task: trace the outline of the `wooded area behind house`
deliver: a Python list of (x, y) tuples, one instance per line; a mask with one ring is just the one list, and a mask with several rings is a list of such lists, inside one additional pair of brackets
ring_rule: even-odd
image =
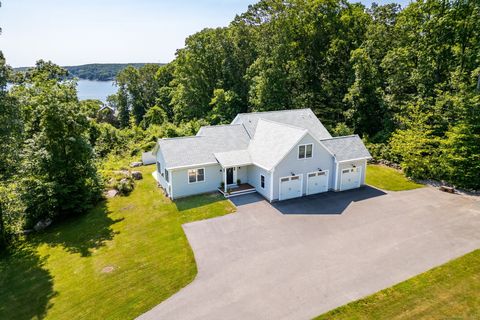
[[(4, 246), (12, 235), (47, 217), (58, 218), (82, 213), (99, 200), (103, 183), (110, 180), (103, 169), (110, 167), (119, 159), (138, 155), (140, 151), (150, 150), (158, 138), (195, 134), (201, 125), (229, 123), (237, 113), (300, 108), (311, 108), (327, 128), (335, 135), (360, 134), (375, 158), (382, 158), (400, 164), (408, 176), (415, 178), (444, 180), (458, 187), (480, 190), (480, 5), (478, 1), (458, 0), (433, 0), (413, 2), (404, 9), (394, 4), (366, 7), (341, 0), (262, 0), (236, 17), (228, 27), (202, 30), (186, 39), (184, 48), (178, 50), (175, 60), (165, 65), (147, 64), (139, 68), (128, 66), (115, 76), (119, 91), (107, 100), (111, 108), (100, 109), (99, 101), (78, 101), (73, 80), (65, 80), (67, 71), (49, 62), (39, 61), (35, 68), (13, 78), (2, 57), (0, 61), (0, 182), (0, 241)], [(7, 80), (16, 83), (10, 91), (5, 91)]]

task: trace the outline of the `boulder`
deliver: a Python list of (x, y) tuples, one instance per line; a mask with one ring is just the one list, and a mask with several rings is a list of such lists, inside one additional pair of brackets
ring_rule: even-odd
[(110, 189), (112, 190), (108, 190), (105, 194), (105, 195), (107, 198), (111, 198), (115, 197), (118, 193), (118, 190), (114, 189)]
[(130, 167), (139, 167), (143, 165), (143, 163), (141, 162), (132, 162), (131, 164), (130, 162)]
[(131, 174), (133, 179), (135, 180), (139, 180), (143, 179), (142, 173), (139, 171), (132, 171)]
[(441, 191), (451, 193), (455, 193), (455, 189), (453, 187), (443, 186), (442, 186), (438, 189)]
[(48, 218), (45, 219), (40, 221), (35, 224), (34, 229), (36, 232), (41, 231), (45, 229), (46, 228), (51, 225), (52, 221), (52, 219)]

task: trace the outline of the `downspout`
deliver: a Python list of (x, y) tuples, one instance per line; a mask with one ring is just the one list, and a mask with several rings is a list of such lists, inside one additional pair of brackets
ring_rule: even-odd
[(339, 190), (338, 189), (338, 182), (339, 168), (339, 164), (336, 159), (335, 157), (336, 170), (335, 171), (335, 191)]
[(271, 177), (270, 181), (271, 179), (270, 190), (270, 202), (274, 201), (273, 200), (274, 181), (274, 175), (275, 169), (274, 167), (271, 171)]

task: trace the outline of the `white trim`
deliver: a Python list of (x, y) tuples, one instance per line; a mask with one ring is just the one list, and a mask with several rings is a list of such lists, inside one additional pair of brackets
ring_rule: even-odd
[(334, 190), (338, 190), (338, 184), (339, 168), (339, 162), (335, 159), (336, 168), (335, 173), (335, 179), (334, 186)]
[(255, 165), (252, 162), (246, 163), (237, 164), (225, 166), (221, 165), (223, 164), (219, 162), (218, 163), (222, 168), (222, 169), (226, 168), (235, 167), (242, 167), (251, 165)]
[[(323, 192), (327, 192), (329, 189), (329, 170), (324, 170), (318, 171), (319, 170), (307, 173), (306, 186), (306, 195), (310, 195), (309, 190), (309, 186), (308, 182), (310, 177), (308, 176), (313, 173), (324, 172), (326, 173), (327, 183), (327, 190)], [(315, 193), (313, 194), (317, 194), (319, 193)]]
[[(187, 178), (188, 184), (191, 184), (202, 183), (206, 181), (206, 171), (204, 167), (197, 167), (199, 168), (195, 168), (189, 169), (187, 171)], [(189, 171), (191, 171), (194, 170), (196, 171), (196, 176), (195, 174), (196, 180), (195, 182), (190, 182), (189, 175)], [(202, 181), (198, 181), (198, 170), (199, 170), (202, 169), (203, 171), (203, 179)]]
[(170, 171), (176, 170), (183, 169), (197, 168), (202, 166), (205, 167), (207, 166), (218, 165), (218, 162), (210, 162), (208, 163), (202, 163), (191, 165), (180, 166), (174, 167), (166, 167), (166, 169), (168, 169)]
[[(279, 179), (279, 186), (278, 184), (279, 190), (279, 201), (281, 201), (284, 199), (281, 199), (281, 180), (285, 178), (289, 178), (291, 179), (293, 177), (300, 177), (300, 185), (301, 189), (300, 196), (294, 198), (299, 198), (303, 196), (303, 174), (295, 174), (297, 175), (293, 175), (281, 177)], [(291, 199), (295, 199), (293, 198), (288, 198)]]
[[(313, 158), (314, 150), (314, 144), (312, 143), (308, 143), (304, 144), (301, 144), (297, 145), (297, 160), (306, 160), (311, 159)], [(299, 148), (303, 146), (305, 147), (305, 151), (304, 158), (300, 158), (300, 153)], [(309, 157), (307, 157), (307, 146), (308, 146), (311, 145), (312, 147), (311, 156)]]
[[(358, 188), (361, 186), (362, 180), (361, 182), (362, 172), (362, 166), (356, 166), (357, 172), (358, 173), (360, 174), (358, 181), (358, 183), (356, 187), (345, 189), (342, 188), (342, 180), (340, 177), (340, 191), (349, 190), (353, 189)], [(343, 169), (342, 170), (342, 176), (343, 174), (343, 170), (351, 170), (351, 168), (345, 168)]]
[(367, 160), (373, 158), (371, 157), (361, 157), (363, 158), (359, 158), (344, 160), (338, 161), (339, 163), (343, 163), (352, 161)]
[(273, 201), (274, 195), (273, 196), (274, 192), (274, 173), (275, 169), (274, 167), (270, 173), (270, 178), (271, 176), (270, 183), (270, 202)]

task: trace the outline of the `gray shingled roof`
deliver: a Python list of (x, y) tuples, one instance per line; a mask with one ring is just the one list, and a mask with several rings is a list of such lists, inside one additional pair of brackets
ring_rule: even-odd
[(220, 126), (213, 126), (207, 127), (207, 131), (202, 128), (199, 132), (201, 135), (190, 137), (161, 139), (157, 142), (165, 160), (165, 165), (167, 169), (178, 167), (201, 164), (216, 163), (217, 161), (213, 153), (227, 152), (227, 151), (247, 149), (250, 139), (243, 125), (224, 125)]
[(349, 135), (351, 136), (336, 137), (334, 138), (321, 140), (325, 147), (332, 152), (338, 161), (343, 161), (362, 158), (372, 158), (369, 152), (358, 135)]
[(332, 138), (330, 134), (312, 111), (311, 109), (295, 109), (293, 110), (288, 110), (267, 112), (247, 113), (239, 114), (232, 123), (233, 124), (243, 123), (248, 132), (251, 137), (254, 137), (257, 125), (259, 119), (263, 119), (285, 124), (292, 125), (301, 128), (307, 129), (311, 135), (317, 138), (318, 140)]
[(253, 163), (251, 159), (250, 154), (246, 149), (244, 150), (237, 150), (218, 153), (215, 153), (214, 155), (219, 163), (224, 167), (241, 166), (249, 165)]
[(260, 119), (257, 124), (255, 135), (251, 141), (248, 149), (253, 163), (262, 167), (268, 170), (272, 169), (308, 131), (305, 129), (271, 121)]

